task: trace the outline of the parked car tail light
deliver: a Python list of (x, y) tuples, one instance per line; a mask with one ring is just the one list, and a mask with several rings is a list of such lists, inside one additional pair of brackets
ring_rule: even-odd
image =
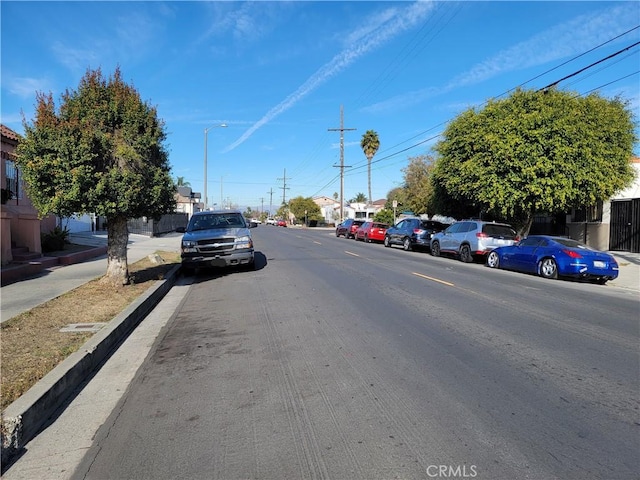
[(567, 254), (570, 258), (574, 258), (576, 259), (583, 258), (579, 253), (573, 250), (562, 249), (563, 253)]
[(419, 236), (420, 235), (424, 233), (425, 231), (425, 230), (417, 228), (416, 227), (413, 231), (413, 233)]
[(489, 237), (486, 233), (482, 232), (477, 232), (476, 235), (477, 238), (487, 238)]

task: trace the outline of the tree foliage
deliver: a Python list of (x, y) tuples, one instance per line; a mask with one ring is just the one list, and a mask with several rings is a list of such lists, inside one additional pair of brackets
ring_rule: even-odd
[(372, 201), (371, 176), (371, 163), (374, 156), (377, 152), (380, 146), (379, 138), (377, 132), (373, 130), (367, 130), (363, 135), (361, 141), (361, 147), (367, 159), (368, 163), (368, 197), (369, 201)]
[(175, 183), (176, 187), (189, 187), (191, 186), (190, 182), (186, 181), (185, 182), (185, 178), (181, 176), (177, 177), (176, 178)]
[(401, 197), (403, 210), (409, 210), (417, 215), (428, 214), (433, 190), (431, 178), (433, 167), (433, 159), (429, 156), (424, 155), (410, 158), (407, 166), (402, 170), (404, 175), (404, 184)]
[(30, 123), (23, 119), (25, 138), (18, 146), (18, 163), (23, 173), (29, 196), (41, 215), (53, 213), (62, 217), (74, 214), (93, 213), (106, 217), (109, 228), (107, 280), (117, 284), (125, 284), (129, 282), (126, 258), (126, 248), (128, 236), (127, 219), (145, 217), (157, 218), (175, 208), (175, 186), (170, 174), (167, 153), (163, 145), (166, 137), (163, 122), (159, 119), (155, 108), (142, 101), (136, 89), (124, 82), (119, 69), (106, 80), (99, 69), (87, 71), (76, 90), (67, 90), (61, 97), (61, 105), (57, 109), (51, 94), (37, 93), (35, 119)]
[[(566, 211), (573, 207), (594, 205), (597, 201), (607, 199), (633, 182), (634, 174), (630, 161), (636, 140), (632, 116), (627, 103), (619, 98), (606, 99), (594, 93), (583, 98), (573, 93), (554, 89), (546, 91), (527, 91), (518, 89), (508, 99), (492, 100), (481, 110), (468, 109), (449, 124), (436, 148), (439, 155), (433, 174), (434, 189), (439, 201), (454, 207), (466, 206), (512, 222), (519, 226), (521, 233), (527, 234), (534, 215), (541, 213), (549, 214)], [(452, 214), (456, 212), (441, 211), (437, 213)]]
[(305, 197), (299, 196), (291, 199), (289, 202), (289, 208), (291, 213), (299, 220), (304, 221), (305, 217), (305, 210), (306, 212), (306, 220), (321, 220), (323, 217), (319, 206), (315, 203), (311, 197)]
[(366, 203), (368, 200), (365, 194), (361, 192), (360, 192), (356, 194), (356, 196), (349, 200), (349, 203)]

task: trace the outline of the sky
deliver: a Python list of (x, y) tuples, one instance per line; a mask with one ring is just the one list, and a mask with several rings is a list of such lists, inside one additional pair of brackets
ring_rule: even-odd
[(64, 90), (75, 90), (87, 70), (100, 68), (107, 77), (119, 66), (124, 80), (135, 87), (143, 100), (156, 107), (167, 131), (166, 147), (174, 179), (180, 177), (196, 192), (205, 192), (205, 156), (208, 205), (273, 210), (292, 197), (333, 196), (341, 190), (341, 169), (345, 201), (368, 192), (367, 161), (359, 142), (368, 129), (377, 132), (381, 145), (371, 164), (372, 200), (381, 199), (403, 183), (403, 170), (411, 158), (433, 154), (432, 149), (448, 123), (467, 108), (481, 108), (489, 98), (507, 98), (514, 88), (540, 89), (560, 80), (558, 88), (582, 95), (595, 91), (608, 98), (620, 97), (628, 101), (637, 123), (640, 115), (640, 3), (636, 1), (538, 1), (534, 2), (484, 1), (276, 1), (240, 2), (218, 1), (37, 2), (1, 0), (0, 121), (22, 135), (24, 118), (33, 122), (36, 92), (52, 93), (58, 107)]

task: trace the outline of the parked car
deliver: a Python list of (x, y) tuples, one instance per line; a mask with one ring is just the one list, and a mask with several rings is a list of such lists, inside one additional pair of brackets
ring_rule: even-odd
[(276, 224), (277, 226), (286, 227), (287, 227), (287, 225), (286, 221), (281, 219), (282, 220), (278, 220)]
[(387, 229), (384, 240), (384, 244), (387, 248), (393, 245), (402, 245), (403, 249), (407, 251), (420, 248), (429, 249), (432, 235), (445, 229), (448, 225), (435, 221), (422, 219), (418, 217), (406, 217), (401, 220), (395, 225)]
[(181, 258), (183, 270), (187, 272), (199, 267), (209, 267), (244, 266), (251, 267), (254, 263), (254, 247), (250, 231), (251, 225), (246, 222), (241, 212), (234, 210), (220, 210), (216, 211), (203, 211), (197, 212), (192, 215), (186, 228), (181, 226), (175, 230), (184, 234), (181, 241)]
[(354, 235), (355, 240), (361, 240), (365, 242), (380, 242), (384, 241), (386, 231), (389, 226), (388, 224), (368, 221), (364, 223), (356, 229), (355, 237)]
[(366, 220), (360, 219), (352, 219), (350, 218), (345, 220), (337, 226), (335, 231), (336, 237), (343, 236), (346, 238), (354, 238), (357, 228), (361, 226)]
[(514, 245), (519, 239), (516, 232), (511, 225), (502, 223), (489, 222), (478, 220), (465, 220), (454, 223), (442, 231), (435, 234), (431, 239), (431, 255), (440, 256), (442, 252), (457, 255), (462, 262), (471, 262), (478, 256), (484, 256), (496, 247)]
[(272, 225), (276, 226), (277, 225), (277, 221), (273, 218), (267, 218), (266, 221), (266, 225)]
[(613, 256), (607, 253), (596, 250), (575, 240), (567, 238), (541, 235), (532, 235), (513, 245), (496, 248), (489, 253), (486, 260), (486, 266), (493, 268), (500, 268), (528, 273), (533, 273), (543, 277), (555, 279), (562, 276), (587, 279), (603, 285), (608, 281), (617, 278), (619, 270), (618, 264)]

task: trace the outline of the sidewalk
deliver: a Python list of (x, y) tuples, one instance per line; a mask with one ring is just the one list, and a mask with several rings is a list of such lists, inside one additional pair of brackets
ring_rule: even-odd
[[(57, 265), (50, 267), (46, 267), (36, 274), (30, 274), (28, 270), (24, 271), (25, 278), (0, 288), (1, 304), (0, 323), (61, 295), (105, 274), (107, 266), (106, 248), (107, 242), (107, 232), (87, 232), (71, 234), (69, 238), (70, 243), (104, 248), (93, 251), (100, 256), (92, 258), (85, 258), (82, 262), (64, 265), (64, 261)], [(159, 237), (150, 237), (134, 234), (129, 235), (127, 255), (128, 263), (133, 263), (159, 250), (179, 252), (182, 234), (170, 233)]]
[[(2, 463), (4, 464), (29, 442), (75, 390), (116, 350), (120, 342), (128, 337), (145, 317), (150, 314), (175, 283), (179, 267), (176, 266), (163, 280), (159, 281), (99, 331), (79, 350), (73, 353), (57, 366), (35, 385), (3, 411), (2, 425)], [(105, 274), (107, 266), (107, 256), (103, 254), (96, 258), (62, 267), (47, 268), (35, 276), (1, 287), (2, 301), (1, 310), (3, 322), (18, 314), (46, 302)], [(129, 235), (127, 258), (129, 263), (133, 263), (159, 250), (179, 252), (182, 234), (173, 233), (158, 237), (148, 237), (140, 235)], [(71, 243), (106, 247), (107, 239), (106, 233), (75, 234), (70, 236)]]
[(640, 253), (621, 252), (615, 251), (609, 251), (608, 253), (614, 256), (619, 266), (619, 277), (607, 283), (608, 286), (617, 287), (638, 292), (640, 292)]

